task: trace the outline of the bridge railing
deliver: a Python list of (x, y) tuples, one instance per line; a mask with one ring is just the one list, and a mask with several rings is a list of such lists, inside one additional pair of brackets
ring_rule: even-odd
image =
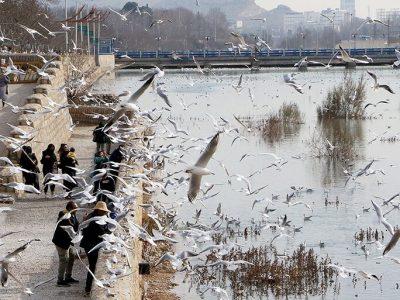
[[(253, 50), (240, 51), (230, 50), (204, 50), (182, 51), (170, 52), (172, 51), (132, 51), (124, 52), (124, 51), (115, 53), (115, 57), (119, 59), (126, 55), (133, 59), (162, 59), (171, 58), (173, 53), (177, 54), (182, 60), (192, 60), (192, 57), (198, 58), (231, 57), (284, 57), (306, 57), (304, 56), (313, 57), (317, 56), (320, 57), (332, 57), (337, 50), (333, 49), (275, 49), (270, 51), (266, 50), (259, 51), (255, 54)], [(395, 48), (351, 48), (346, 51), (352, 56), (360, 56), (364, 55), (373, 56), (378, 56), (382, 55), (395, 57)]]

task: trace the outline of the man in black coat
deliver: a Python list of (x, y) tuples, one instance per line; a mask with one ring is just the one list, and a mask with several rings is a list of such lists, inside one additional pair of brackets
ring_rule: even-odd
[[(75, 232), (78, 231), (79, 223), (76, 217), (76, 209), (78, 208), (75, 202), (69, 201), (66, 206), (65, 210), (60, 212), (58, 218), (57, 222), (58, 222), (52, 241), (55, 245), (59, 256), (59, 262), (58, 277), (57, 286), (66, 287), (70, 286), (71, 283), (78, 283), (79, 281), (72, 278), (72, 273), (74, 262), (75, 257), (75, 253), (72, 246), (72, 238), (65, 229), (61, 227), (70, 226)], [(63, 217), (68, 213), (72, 214), (70, 218)]]
[[(96, 266), (100, 248), (93, 251), (90, 251), (100, 243), (104, 241), (102, 237), (105, 234), (110, 234), (111, 232), (109, 229), (107, 224), (103, 225), (98, 224), (95, 219), (89, 223), (89, 225), (82, 230), (83, 237), (81, 241), (80, 245), (86, 252), (89, 263), (89, 268), (92, 273), (95, 274)], [(94, 209), (94, 212), (88, 215), (87, 219), (89, 220), (94, 217), (99, 216), (106, 216), (110, 212), (107, 207), (106, 203), (102, 201), (98, 201)], [(93, 276), (88, 272), (86, 281), (85, 292), (85, 296), (89, 296), (92, 288)]]

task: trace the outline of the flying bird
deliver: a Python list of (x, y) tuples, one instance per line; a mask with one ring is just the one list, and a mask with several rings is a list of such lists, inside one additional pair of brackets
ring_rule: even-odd
[(376, 74), (373, 73), (367, 70), (367, 73), (373, 78), (374, 82), (373, 89), (376, 90), (380, 88), (384, 89), (390, 93), (392, 94), (396, 94), (395, 93), (390, 86), (386, 85), (382, 85), (378, 83), (378, 79), (376, 75)]
[(219, 139), (219, 133), (217, 133), (211, 140), (203, 152), (198, 160), (195, 165), (187, 169), (186, 172), (191, 174), (190, 184), (188, 194), (188, 198), (190, 202), (193, 202), (197, 196), (200, 189), (202, 176), (211, 174), (211, 172), (206, 168), (209, 161), (216, 151), (218, 145)]

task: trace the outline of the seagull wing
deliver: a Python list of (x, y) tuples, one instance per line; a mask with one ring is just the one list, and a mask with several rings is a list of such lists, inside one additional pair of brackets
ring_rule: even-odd
[(382, 210), (381, 210), (380, 206), (376, 204), (372, 199), (371, 201), (373, 206), (378, 218), (379, 222), (381, 222), (383, 218)]
[(383, 255), (387, 254), (390, 251), (394, 248), (398, 241), (400, 237), (400, 230), (396, 230), (396, 231), (389, 242), (386, 246), (383, 252)]
[(211, 140), (204, 151), (201, 155), (197, 162), (196, 162), (195, 166), (202, 167), (206, 167), (209, 161), (213, 155), (216, 151), (218, 145), (219, 139), (219, 133), (217, 133)]
[(173, 107), (172, 106), (170, 102), (168, 97), (161, 88), (162, 87), (157, 87), (157, 91), (156, 89), (158, 95), (160, 96), (169, 107)]
[(378, 80), (376, 74), (373, 73), (367, 70), (367, 73), (372, 77), (375, 82), (375, 84), (378, 84)]
[(202, 176), (200, 175), (198, 175), (192, 174), (190, 180), (188, 193), (187, 195), (190, 202), (194, 202), (193, 201), (197, 196), (198, 193), (200, 189)]
[(2, 161), (11, 166), (15, 166), (14, 165), (10, 159), (6, 157), (0, 157), (0, 161)]
[(144, 93), (152, 84), (154, 80), (155, 76), (155, 74), (153, 74), (136, 92), (129, 98), (128, 102), (136, 102)]
[(384, 89), (392, 94), (396, 94), (395, 93), (391, 88), (390, 86), (386, 85), (379, 85), (379, 87)]
[(400, 51), (396, 49), (395, 50), (395, 54), (398, 60), (400, 61)]
[(124, 16), (120, 13), (116, 11), (111, 8), (108, 9), (113, 12), (119, 16), (122, 17)]

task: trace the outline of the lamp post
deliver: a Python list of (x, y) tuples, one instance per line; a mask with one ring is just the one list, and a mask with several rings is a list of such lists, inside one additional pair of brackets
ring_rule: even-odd
[(208, 43), (211, 38), (210, 36), (205, 36), (205, 50), (208, 50)]
[(162, 38), (159, 36), (155, 38), (157, 40), (158, 50), (156, 51), (161, 51), (160, 44), (160, 42)]

